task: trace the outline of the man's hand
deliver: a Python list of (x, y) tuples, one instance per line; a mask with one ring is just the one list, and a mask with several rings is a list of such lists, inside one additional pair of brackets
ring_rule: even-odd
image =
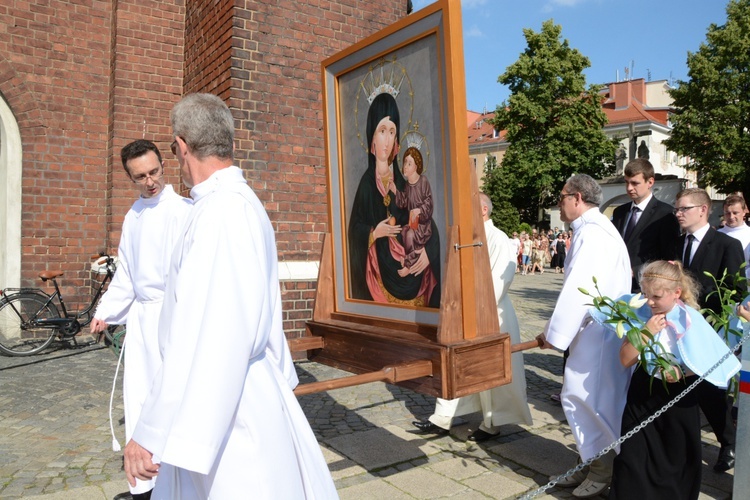
[(536, 337), (536, 339), (540, 345), (540, 349), (549, 349), (554, 347), (546, 340), (546, 336), (543, 332)]
[(131, 439), (127, 444), (124, 450), (124, 467), (129, 485), (136, 486), (136, 478), (146, 481), (151, 479), (157, 475), (159, 470), (159, 465), (152, 462), (153, 454)]
[(90, 333), (92, 334), (96, 334), (101, 332), (105, 330), (108, 326), (108, 324), (101, 320), (96, 318), (93, 318), (90, 324)]
[(750, 321), (750, 308), (747, 307), (740, 303), (737, 307), (737, 315), (741, 317), (747, 321)]

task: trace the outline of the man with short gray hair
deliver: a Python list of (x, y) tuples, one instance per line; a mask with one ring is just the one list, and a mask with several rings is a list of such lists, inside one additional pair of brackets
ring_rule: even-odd
[(261, 202), (248, 185), (241, 170), (233, 164), (234, 121), (231, 112), (221, 99), (210, 94), (190, 94), (175, 105), (171, 115), (174, 138), (172, 145), (194, 205), (178, 239), (170, 263), (159, 326), (159, 345), (163, 364), (148, 394), (132, 437), (125, 448), (125, 472), (131, 485), (136, 479), (147, 480), (158, 474), (153, 498), (337, 498), (335, 487), (316, 439), (292, 390), (298, 381), (283, 330), (277, 256), (274, 230)]
[[(569, 356), (565, 365), (561, 402), (582, 460), (591, 459), (620, 436), (622, 414), (626, 400), (630, 371), (619, 362), (620, 339), (596, 323), (586, 321), (590, 298), (580, 292), (579, 288), (593, 290), (592, 277), (596, 277), (601, 294), (614, 298), (630, 292), (631, 282), (631, 271), (627, 248), (611, 221), (598, 210), (602, 200), (601, 189), (594, 179), (582, 173), (571, 177), (562, 189), (558, 203), (562, 220), (569, 223), (573, 231), (573, 237), (565, 262), (565, 275), (562, 288), (552, 315), (539, 339), (543, 341), (545, 348), (569, 349)], [(597, 496), (607, 488), (611, 480), (614, 451), (591, 463), (588, 474), (578, 473), (557, 483), (560, 486), (578, 486), (572, 493), (577, 499)]]

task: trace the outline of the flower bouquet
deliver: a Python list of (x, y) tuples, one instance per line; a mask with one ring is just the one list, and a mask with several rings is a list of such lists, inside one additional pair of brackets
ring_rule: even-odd
[[(602, 295), (599, 289), (596, 277), (592, 277), (596, 293), (591, 293), (582, 287), (578, 290), (592, 299), (591, 305), (593, 309), (590, 313), (593, 318), (613, 330), (619, 338), (625, 338), (639, 353), (639, 362), (651, 377), (651, 384), (658, 373), (669, 374), (675, 379), (679, 378), (681, 369), (672, 354), (666, 351), (646, 326), (647, 317), (644, 318), (642, 310), (648, 301), (639, 293), (631, 296), (615, 299)], [(667, 389), (667, 377), (662, 375), (661, 379), (665, 389)]]

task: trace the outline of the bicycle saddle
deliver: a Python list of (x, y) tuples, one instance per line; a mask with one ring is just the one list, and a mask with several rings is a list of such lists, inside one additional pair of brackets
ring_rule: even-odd
[(40, 273), (39, 272), (39, 277), (44, 281), (58, 277), (63, 275), (65, 273), (62, 271), (51, 271), (47, 270)]

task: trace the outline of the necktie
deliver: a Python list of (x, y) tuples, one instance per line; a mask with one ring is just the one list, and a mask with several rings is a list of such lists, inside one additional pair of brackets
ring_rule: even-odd
[(686, 246), (683, 258), (683, 264), (685, 268), (689, 267), (691, 259), (692, 248), (693, 242), (696, 238), (691, 234), (686, 235), (687, 241), (687, 246)]
[(634, 204), (631, 210), (630, 218), (626, 227), (623, 238), (626, 243), (629, 239), (636, 225), (638, 212), (640, 212), (640, 208), (635, 205)]

